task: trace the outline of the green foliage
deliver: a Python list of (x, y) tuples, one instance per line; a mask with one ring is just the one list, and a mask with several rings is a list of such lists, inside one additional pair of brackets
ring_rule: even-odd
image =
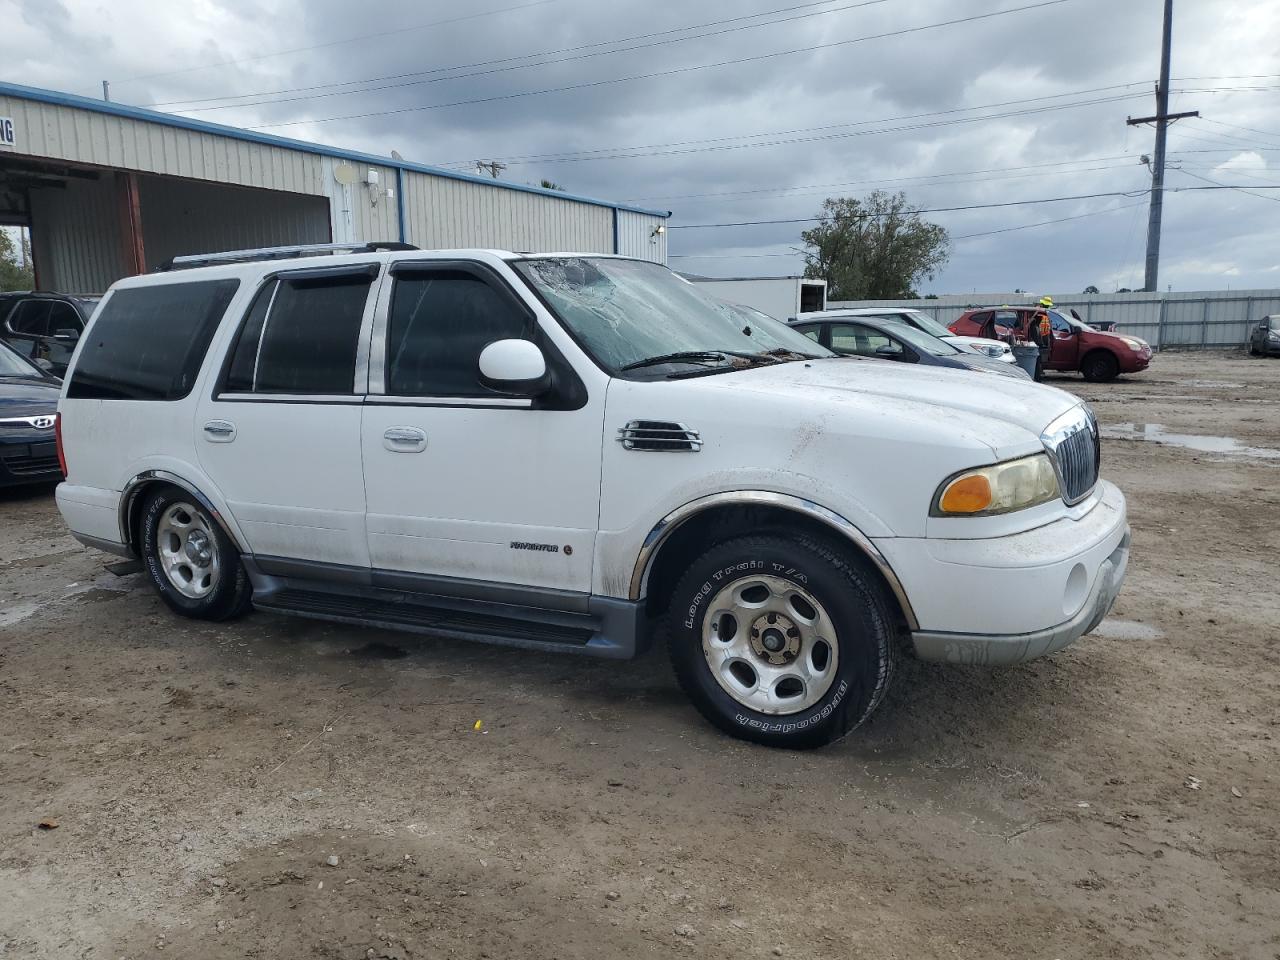
[(547, 179), (543, 178), (538, 185), (542, 188), (551, 190), (564, 191), (565, 189), (563, 186)]
[(874, 192), (864, 198), (830, 198), (824, 201), (819, 224), (801, 234), (803, 241), (813, 249), (806, 252), (805, 277), (827, 279), (830, 300), (901, 299), (916, 298), (915, 286), (923, 279), (933, 279), (949, 259), (950, 243), (946, 228), (924, 221), (902, 193)]
[(1092, 294), (1097, 294), (1100, 292), (1098, 287), (1094, 285), (1089, 285), (1084, 289), (1083, 293), (1087, 295)]
[(30, 250), (25, 238), (21, 241), (26, 255), (25, 260), (27, 267), (23, 268), (22, 253), (9, 230), (0, 228), (0, 291), (23, 290), (31, 289), (34, 284)]

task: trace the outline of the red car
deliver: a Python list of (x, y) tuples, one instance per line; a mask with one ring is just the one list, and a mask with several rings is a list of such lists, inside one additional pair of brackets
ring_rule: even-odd
[[(1148, 368), (1152, 354), (1151, 346), (1139, 338), (1113, 332), (1101, 332), (1057, 310), (1048, 310), (1052, 331), (1050, 355), (1045, 365), (1046, 370), (1069, 371), (1079, 370), (1087, 381), (1111, 381), (1121, 374), (1138, 372)], [(948, 327), (954, 335), (984, 337), (1001, 340), (1014, 339), (1029, 340), (1029, 327), (1039, 310), (1035, 307), (1003, 307), (968, 310)]]

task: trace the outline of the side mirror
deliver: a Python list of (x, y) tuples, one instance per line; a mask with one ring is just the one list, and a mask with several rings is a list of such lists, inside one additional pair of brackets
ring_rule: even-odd
[(513, 396), (533, 398), (544, 393), (550, 388), (551, 378), (544, 355), (537, 345), (527, 340), (519, 339), (508, 339), (492, 342), (482, 350), (478, 359), (480, 382), (489, 389)]
[(67, 342), (74, 343), (78, 341), (80, 337), (80, 332), (73, 328), (66, 328), (64, 329), (58, 329), (55, 333), (54, 340), (61, 342)]
[(895, 359), (901, 356), (903, 351), (901, 347), (895, 344), (890, 344), (886, 343), (879, 346), (875, 349), (875, 353), (879, 356)]

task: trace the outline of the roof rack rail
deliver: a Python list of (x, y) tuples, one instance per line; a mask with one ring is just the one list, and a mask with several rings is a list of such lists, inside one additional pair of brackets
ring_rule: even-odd
[(247, 249), (204, 254), (176, 256), (156, 267), (154, 272), (163, 272), (222, 264), (297, 258), (323, 254), (356, 253), (387, 251), (411, 251), (421, 249), (414, 245), (395, 241), (373, 241), (365, 242), (314, 244)]

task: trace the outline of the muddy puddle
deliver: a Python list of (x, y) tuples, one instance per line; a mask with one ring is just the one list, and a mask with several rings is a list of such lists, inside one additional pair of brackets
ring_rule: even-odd
[(1161, 423), (1120, 423), (1104, 426), (1101, 431), (1103, 438), (1133, 441), (1146, 441), (1189, 449), (1199, 452), (1224, 456), (1260, 459), (1280, 459), (1280, 449), (1249, 446), (1232, 437), (1178, 433), (1167, 430)]

